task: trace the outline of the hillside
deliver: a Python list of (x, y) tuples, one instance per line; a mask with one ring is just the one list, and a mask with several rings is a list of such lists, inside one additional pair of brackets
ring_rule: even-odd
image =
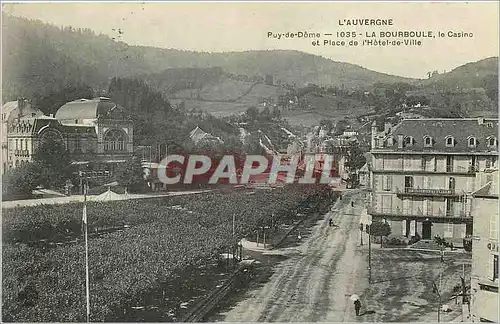
[(472, 62), (458, 67), (449, 72), (441, 74), (438, 74), (428, 79), (419, 82), (422, 86), (427, 87), (431, 86), (444, 89), (469, 88), (483, 88), (488, 86), (489, 81), (496, 80), (498, 83), (498, 57), (491, 57), (476, 62)]
[(375, 72), (352, 64), (337, 62), (317, 56), (296, 51), (253, 51), (233, 53), (203, 53), (129, 45), (116, 41), (105, 35), (98, 35), (88, 29), (61, 28), (37, 21), (3, 15), (2, 66), (4, 84), (3, 93), (3, 100), (11, 100), (19, 96), (31, 97), (35, 94), (44, 94), (58, 89), (68, 84), (87, 84), (98, 90), (106, 89), (110, 79), (114, 77), (134, 76), (148, 74), (173, 68), (201, 68), (218, 67), (230, 74), (250, 77), (272, 75), (277, 82), (301, 85), (312, 83), (350, 87), (369, 87), (375, 82), (391, 82), (411, 80)]
[[(73, 93), (88, 92), (89, 86), (97, 93), (107, 92), (112, 77), (130, 77), (144, 80), (171, 100), (183, 100), (186, 108), (205, 110), (217, 116), (224, 116), (245, 111), (252, 106), (258, 106), (266, 102), (272, 105), (291, 88), (298, 89), (303, 88), (309, 83), (324, 85), (349, 92), (354, 88), (371, 91), (375, 83), (390, 84), (405, 82), (416, 86), (412, 94), (426, 96), (436, 111), (460, 110), (461, 114), (472, 115), (496, 112), (498, 104), (498, 58), (491, 58), (461, 66), (447, 73), (436, 75), (426, 80), (407, 79), (376, 72), (348, 63), (337, 62), (318, 56), (297, 51), (283, 50), (255, 51), (223, 53), (206, 53), (139, 46), (130, 46), (104, 35), (98, 35), (89, 29), (60, 28), (37, 21), (3, 15), (2, 59), (3, 85), (2, 100), (13, 100), (20, 96), (31, 98), (40, 97), (47, 102), (62, 89), (74, 87)], [(297, 122), (313, 123), (322, 118), (342, 118), (351, 108), (357, 114), (365, 114), (363, 103), (358, 100), (351, 102), (328, 96), (319, 101), (314, 98), (305, 98), (314, 109), (309, 110), (304, 106), (294, 111), (284, 111), (283, 115)], [(265, 84), (265, 76), (273, 76), (273, 84)]]

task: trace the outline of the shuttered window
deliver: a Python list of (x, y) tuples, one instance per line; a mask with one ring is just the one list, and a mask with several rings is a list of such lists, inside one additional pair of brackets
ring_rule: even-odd
[(495, 266), (494, 265), (497, 261), (495, 257), (495, 255), (491, 254), (489, 256), (489, 260), (487, 268), (488, 274), (488, 279), (494, 281), (496, 276), (495, 277), (494, 270)]
[(449, 223), (445, 224), (444, 236), (445, 238), (449, 238), (453, 237), (453, 225), (452, 223)]
[(392, 177), (388, 175), (386, 176), (384, 176), (383, 186), (383, 190), (386, 191), (391, 191), (392, 189)]
[(498, 213), (495, 213), (493, 212), (490, 217), (490, 239), (497, 240), (498, 238)]
[(493, 258), (493, 280), (497, 280), (498, 279), (499, 265), (498, 255), (494, 255)]

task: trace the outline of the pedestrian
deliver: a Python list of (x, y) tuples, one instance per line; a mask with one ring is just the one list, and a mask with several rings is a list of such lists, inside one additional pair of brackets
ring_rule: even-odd
[(360, 315), (361, 303), (359, 299), (357, 299), (354, 301), (355, 313), (356, 311), (356, 316), (359, 316)]
[(333, 225), (333, 221), (331, 217), (329, 220), (329, 226), (331, 227)]
[(351, 201), (351, 207), (354, 207), (354, 201)]

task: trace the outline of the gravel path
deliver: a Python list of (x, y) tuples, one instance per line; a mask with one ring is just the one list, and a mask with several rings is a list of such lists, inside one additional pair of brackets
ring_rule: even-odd
[[(315, 321), (355, 321), (353, 305), (349, 298), (352, 293), (360, 294), (355, 285), (364, 281), (355, 279), (365, 276), (365, 266), (362, 260), (362, 254), (356, 249), (359, 242), (359, 220), (364, 204), (364, 193), (358, 192), (344, 193), (343, 200), (338, 203), (336, 211), (326, 214), (324, 220), (319, 222), (314, 228), (311, 235), (298, 247), (292, 248), (295, 252), (286, 260), (280, 263), (268, 282), (258, 289), (248, 293), (245, 299), (223, 315), (224, 321), (235, 322), (277, 321), (281, 322), (298, 321), (304, 322)], [(326, 220), (332, 215), (335, 226), (330, 228)], [(351, 208), (351, 199), (356, 202), (355, 207)]]

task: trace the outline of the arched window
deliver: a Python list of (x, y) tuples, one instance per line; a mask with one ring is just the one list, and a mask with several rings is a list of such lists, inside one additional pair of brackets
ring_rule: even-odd
[(468, 143), (469, 147), (475, 147), (476, 145), (476, 138), (474, 137), (469, 137), (468, 139)]
[(107, 151), (123, 151), (127, 148), (125, 147), (126, 141), (126, 136), (123, 131), (115, 129), (114, 129), (107, 132), (104, 137), (104, 150)]
[(447, 136), (446, 139), (446, 147), (453, 147), (454, 145), (454, 138), (451, 136)]
[(19, 160), (16, 160), (15, 162), (15, 166), (16, 168), (19, 167)]
[(487, 142), (489, 147), (493, 147), (496, 146), (496, 138), (493, 136), (489, 136), (487, 140), (489, 142)]
[(424, 139), (424, 146), (427, 147), (432, 147), (432, 138), (429, 136), (425, 136)]
[(412, 136), (408, 136), (406, 137), (405, 138), (405, 145), (410, 146), (414, 144), (414, 140)]

